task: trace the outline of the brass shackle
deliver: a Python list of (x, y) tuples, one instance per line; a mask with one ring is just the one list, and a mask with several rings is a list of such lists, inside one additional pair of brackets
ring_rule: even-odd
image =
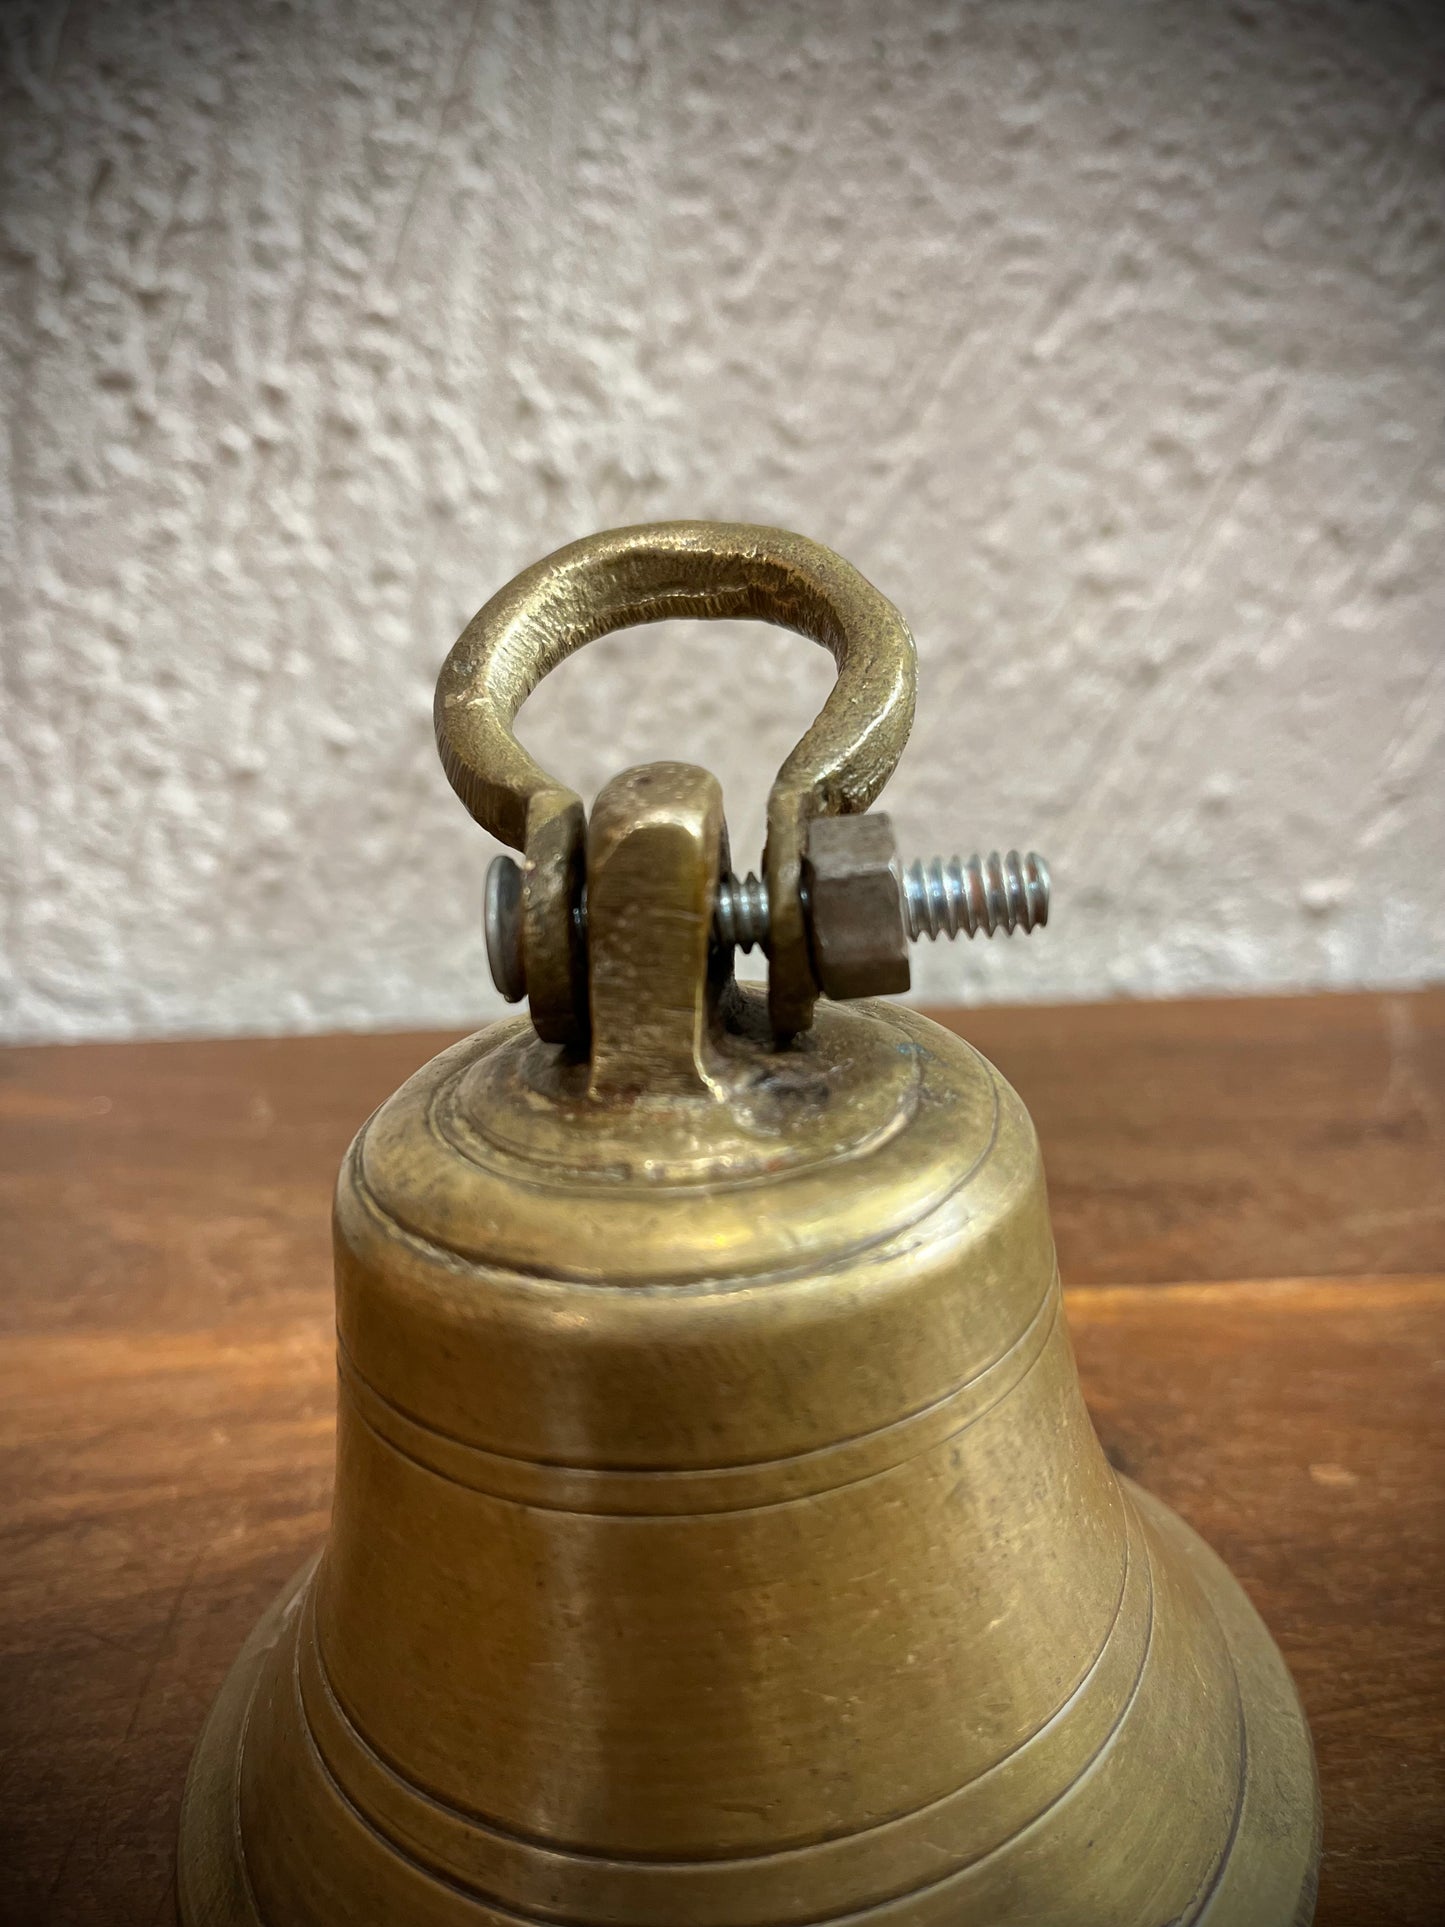
[(603, 532), (568, 545), (519, 574), (479, 610), (450, 651), (439, 678), (433, 718), (446, 777), (476, 822), (523, 855), (522, 943), (533, 1024), (547, 1040), (578, 1046), (588, 1034), (586, 961), (581, 912), (586, 817), (580, 796), (540, 767), (514, 735), (516, 713), (545, 675), (587, 643), (619, 629), (675, 618), (754, 620), (787, 628), (828, 648), (837, 666), (837, 680), (817, 718), (777, 772), (769, 794), (763, 869), (769, 904), (769, 1012), (774, 1033), (784, 1037), (809, 1027), (817, 991), (800, 888), (808, 826), (815, 817), (855, 814), (870, 807), (897, 766), (915, 715), (916, 658), (913, 637), (897, 609), (846, 560), (802, 536), (759, 525), (680, 520)]

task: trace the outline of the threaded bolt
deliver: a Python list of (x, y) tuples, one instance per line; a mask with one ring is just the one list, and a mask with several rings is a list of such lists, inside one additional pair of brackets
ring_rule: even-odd
[(735, 945), (747, 953), (755, 946), (767, 950), (770, 925), (770, 910), (766, 881), (750, 872), (745, 877), (726, 873), (720, 881), (713, 931), (719, 943)]
[(903, 900), (905, 924), (910, 939), (967, 936), (982, 934), (990, 938), (1001, 928), (1010, 936), (1020, 926), (1026, 934), (1048, 923), (1050, 876), (1046, 863), (1033, 851), (1021, 858), (1016, 850), (1001, 858), (998, 852), (962, 861), (958, 857), (911, 863), (903, 872)]
[[(1047, 925), (1051, 884), (1049, 869), (1040, 855), (1010, 853), (913, 862), (902, 873), (901, 894), (905, 927), (910, 940), (983, 936), (991, 938), (1000, 930), (1010, 936), (1019, 928), (1026, 934)], [(768, 949), (769, 907), (765, 881), (750, 872), (746, 876), (726, 875), (720, 883), (714, 930), (719, 943), (733, 943), (746, 952), (756, 946)]]
[[(900, 873), (900, 908), (909, 939), (1004, 934), (1029, 933), (1048, 924), (1051, 881), (1048, 866), (1039, 855), (1009, 853), (913, 862)], [(509, 1002), (519, 1001), (526, 991), (521, 949), (521, 872), (514, 859), (504, 854), (494, 859), (488, 874), (485, 905), (487, 950), (497, 988)], [(724, 875), (719, 885), (714, 924), (715, 940), (744, 950), (769, 948), (770, 912), (766, 882), (753, 873)]]

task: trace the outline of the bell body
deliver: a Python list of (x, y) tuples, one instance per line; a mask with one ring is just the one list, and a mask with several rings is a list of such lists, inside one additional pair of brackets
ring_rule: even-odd
[(822, 1006), (807, 1037), (775, 1051), (756, 995), (729, 987), (715, 1005), (704, 1065), (717, 1102), (618, 1070), (600, 1102), (598, 1074), (513, 1021), (459, 1044), (416, 1075), (360, 1132), (337, 1193), (338, 1455), (334, 1519), (325, 1552), (258, 1628), (217, 1704), (193, 1769), (182, 1833), (181, 1909), (193, 1927), (519, 1927), (557, 1921), (576, 1927), (996, 1927), (1023, 1921), (1078, 1927), (1281, 1927), (1310, 1918), (1319, 1812), (1309, 1738), (1284, 1664), (1234, 1581), (1177, 1519), (1113, 1474), (1092, 1431), (1069, 1354), (1036, 1136), (1017, 1096), (971, 1048), (918, 1015), (886, 1005)]
[[(863, 817), (899, 756), (913, 708), (913, 646), (898, 612), (838, 558), (801, 538), (751, 526), (687, 523), (592, 537), (523, 572), (463, 632), (437, 687), (438, 738), (449, 777), (477, 819), (522, 853), (505, 974), (531, 1012), (462, 1043), (423, 1069), (365, 1125), (342, 1168), (335, 1215), (339, 1387), (335, 1512), (326, 1549), (261, 1622), (225, 1684), (199, 1745), (183, 1809), (178, 1885), (188, 1927), (1233, 1927), (1289, 1927), (1310, 1917), (1319, 1806), (1309, 1737), (1283, 1663), (1238, 1587), (1180, 1522), (1113, 1475), (1089, 1423), (1068, 1346), (1037, 1141), (1021, 1103), (977, 1053), (915, 1013), (817, 998), (895, 982), (904, 908), (890, 861), (855, 833), (827, 865), (815, 820)], [(730, 872), (720, 786), (705, 770), (661, 763), (614, 778), (591, 807), (539, 769), (511, 733), (518, 704), (553, 664), (606, 630), (682, 614), (775, 619), (831, 648), (839, 680), (768, 796), (766, 994), (735, 985), (718, 881)]]

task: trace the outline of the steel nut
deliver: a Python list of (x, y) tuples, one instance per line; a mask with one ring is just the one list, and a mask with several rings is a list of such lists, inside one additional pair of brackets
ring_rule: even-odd
[(814, 968), (821, 992), (832, 999), (849, 999), (905, 991), (910, 983), (908, 941), (904, 926), (900, 868), (890, 819), (882, 813), (816, 818), (810, 825), (803, 875)]

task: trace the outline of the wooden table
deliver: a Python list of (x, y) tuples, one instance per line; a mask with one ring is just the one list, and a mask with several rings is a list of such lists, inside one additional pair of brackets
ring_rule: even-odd
[[(1032, 1107), (1044, 1144), (1071, 1322), (1089, 1399), (1110, 1456), (1192, 1520), (1230, 1563), (1274, 1629), (1298, 1681), (1316, 1736), (1327, 1820), (1320, 1927), (1445, 1922), (1445, 991), (1418, 994), (979, 1011), (952, 1019), (1002, 1067)], [(173, 1839), (186, 1760), (209, 1700), (253, 1619), (324, 1532), (331, 1472), (332, 1379), (327, 1201), (335, 1167), (355, 1126), (443, 1037), (410, 1035), (19, 1049), (0, 1054), (0, 1826), (0, 1921), (158, 1923), (171, 1918)]]

